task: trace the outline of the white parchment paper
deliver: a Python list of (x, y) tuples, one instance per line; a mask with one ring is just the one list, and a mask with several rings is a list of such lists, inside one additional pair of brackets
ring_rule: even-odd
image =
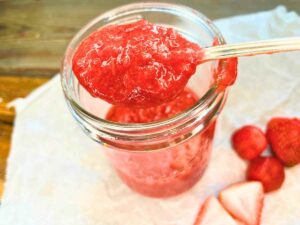
[[(192, 225), (196, 214), (202, 202), (208, 195), (215, 194), (226, 185), (244, 179), (246, 164), (232, 151), (229, 141), (230, 136), (234, 129), (246, 123), (253, 123), (263, 128), (269, 118), (276, 116), (300, 116), (300, 53), (287, 53), (285, 54), (259, 56), (240, 59), (239, 66), (239, 76), (235, 86), (231, 88), (227, 104), (219, 120), (212, 158), (209, 167), (202, 180), (191, 190), (177, 197), (162, 200), (144, 197), (129, 190), (119, 179), (110, 166), (99, 146), (84, 135), (69, 113), (63, 98), (58, 76), (25, 99), (19, 99), (13, 103), (17, 109), (17, 114), (8, 164), (4, 196), (0, 211), (0, 225)], [(289, 12), (282, 6), (270, 11), (215, 21), (229, 43), (289, 36), (300, 36), (300, 18), (293, 12)], [(300, 225), (300, 165), (286, 169), (286, 181), (279, 191), (266, 195), (265, 204), (262, 217), (262, 225)]]

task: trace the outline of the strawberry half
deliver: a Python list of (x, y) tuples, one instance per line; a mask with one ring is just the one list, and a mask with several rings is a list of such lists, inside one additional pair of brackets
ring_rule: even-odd
[(300, 120), (296, 118), (274, 118), (269, 121), (267, 128), (267, 137), (273, 151), (276, 155), (284, 164), (289, 166), (294, 165), (300, 163)]
[(220, 192), (219, 198), (225, 209), (235, 218), (243, 223), (247, 225), (259, 225), (260, 223), (261, 213), (263, 205), (263, 201), (264, 197), (263, 188), (262, 184), (259, 182), (242, 182), (244, 183), (239, 183), (232, 185)]
[(211, 196), (211, 197), (207, 198), (200, 210), (198, 214), (195, 222), (194, 225), (239, 225), (224, 208), (219, 201), (215, 197)]
[(257, 127), (251, 125), (247, 125), (242, 127), (233, 133), (232, 138), (232, 145), (235, 150), (240, 157), (244, 159), (249, 160), (253, 159), (260, 155), (267, 147), (267, 140), (262, 130)]
[(284, 168), (282, 163), (277, 158), (273, 157), (258, 157), (250, 162), (247, 172), (247, 176), (248, 180), (260, 181), (263, 185), (264, 189), (265, 192), (269, 192), (280, 188), (281, 187), (285, 177)]

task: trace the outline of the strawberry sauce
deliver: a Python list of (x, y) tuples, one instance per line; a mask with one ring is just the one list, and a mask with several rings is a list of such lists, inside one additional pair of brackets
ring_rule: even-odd
[(197, 60), (196, 54), (201, 48), (196, 44), (188, 41), (173, 29), (149, 23), (145, 20), (141, 20), (132, 24), (118, 25), (111, 25), (94, 32), (81, 43), (74, 54), (72, 68), (81, 85), (94, 97), (100, 98), (112, 104), (135, 107), (146, 107), (158, 105), (162, 103), (171, 101), (182, 92), (192, 74), (194, 74), (197, 66), (196, 60)]
[(197, 96), (188, 89), (185, 89), (176, 99), (170, 102), (161, 104), (162, 105), (146, 108), (137, 108), (117, 106), (112, 106), (105, 119), (112, 121), (122, 123), (147, 123), (161, 120), (169, 118), (183, 111), (188, 109), (194, 105), (197, 101)]
[[(113, 105), (107, 114), (106, 120), (121, 123), (147, 123), (166, 119), (189, 109), (196, 104), (200, 96), (196, 96), (193, 92), (185, 87), (188, 81), (195, 72), (197, 66), (201, 60), (202, 55), (200, 46), (187, 40), (173, 29), (149, 23), (146, 19), (134, 23), (122, 25), (109, 25), (94, 32), (80, 43), (74, 54), (72, 64), (73, 71), (79, 82), (93, 97), (102, 99)], [(107, 151), (111, 160), (122, 180), (135, 191), (153, 197), (169, 197), (184, 192), (193, 186), (200, 178), (204, 172), (207, 165), (214, 133), (215, 122), (212, 122), (200, 133), (177, 145), (156, 151), (127, 152), (123, 151)], [(213, 73), (213, 79), (221, 91), (234, 83), (236, 76), (236, 59), (220, 61), (218, 68)], [(180, 133), (183, 139), (186, 134)]]
[[(215, 124), (213, 123), (204, 131), (183, 143), (173, 147), (158, 151), (143, 153), (144, 152), (128, 154), (120, 151), (114, 151), (108, 154), (122, 180), (130, 187), (134, 190), (145, 195), (156, 197), (169, 197), (184, 192), (193, 186), (199, 179), (202, 175), (206, 167), (210, 153)], [(144, 123), (162, 120), (173, 116), (193, 106), (197, 101), (196, 95), (186, 88), (176, 99), (170, 102), (154, 107), (139, 109), (129, 107), (113, 106), (107, 115), (106, 119), (116, 122), (127, 123)]]

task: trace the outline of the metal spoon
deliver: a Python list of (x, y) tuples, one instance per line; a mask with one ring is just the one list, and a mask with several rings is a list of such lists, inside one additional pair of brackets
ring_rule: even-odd
[(228, 58), (246, 56), (250, 56), (262, 54), (270, 54), (283, 52), (300, 50), (300, 37), (296, 37), (294, 38), (285, 38), (268, 40), (260, 41), (250, 42), (235, 44), (230, 44), (215, 46), (213, 47), (203, 48), (201, 52), (202, 54), (200, 61), (201, 63), (212, 60)]

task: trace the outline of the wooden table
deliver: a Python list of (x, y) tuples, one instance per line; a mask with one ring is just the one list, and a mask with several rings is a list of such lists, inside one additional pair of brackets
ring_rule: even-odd
[[(103, 1), (95, 0), (51, 0), (47, 1), (37, 0), (8, 0), (6, 1), (0, 0), (0, 196), (3, 189), (3, 183), (5, 174), (6, 160), (9, 153), (11, 135), (13, 128), (13, 123), (15, 114), (13, 109), (8, 109), (6, 104), (14, 99), (20, 97), (24, 97), (35, 88), (44, 83), (54, 74), (59, 71), (60, 63), (66, 45), (79, 28), (94, 17), (107, 10), (126, 3), (133, 2), (128, 0)], [(280, 4), (285, 4), (288, 9), (300, 12), (300, 2), (297, 0), (274, 0), (270, 1), (252, 0), (245, 1), (237, 0), (177, 0), (169, 2), (185, 4), (192, 7), (202, 12), (212, 19), (240, 14), (253, 12), (271, 9)]]

